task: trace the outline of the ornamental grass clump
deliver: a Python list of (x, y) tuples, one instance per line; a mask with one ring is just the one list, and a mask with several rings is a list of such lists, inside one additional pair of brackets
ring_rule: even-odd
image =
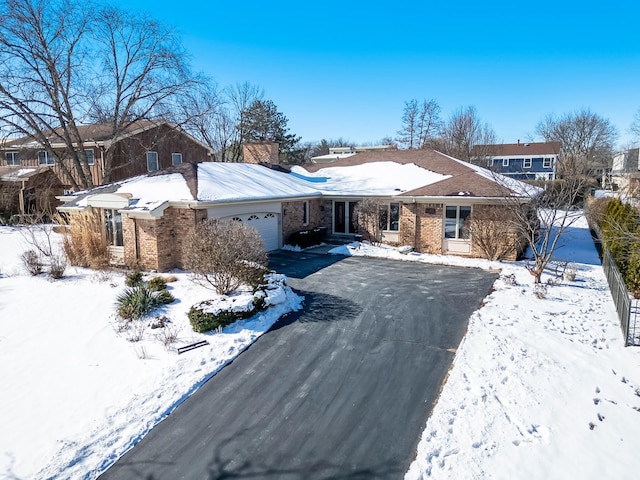
[(143, 285), (126, 288), (116, 299), (117, 313), (122, 319), (129, 320), (137, 320), (148, 316), (163, 303), (157, 294), (153, 292)]

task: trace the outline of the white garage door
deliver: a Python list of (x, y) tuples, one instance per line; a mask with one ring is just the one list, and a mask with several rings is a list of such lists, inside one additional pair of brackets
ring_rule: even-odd
[(275, 250), (280, 248), (278, 221), (277, 215), (273, 213), (255, 213), (253, 214), (248, 214), (238, 215), (233, 217), (234, 220), (240, 220), (248, 226), (255, 228), (262, 235), (265, 245), (265, 250), (270, 251)]

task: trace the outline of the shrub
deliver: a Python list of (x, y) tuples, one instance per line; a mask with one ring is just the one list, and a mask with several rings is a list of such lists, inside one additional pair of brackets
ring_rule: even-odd
[(147, 282), (147, 286), (150, 290), (155, 291), (161, 291), (166, 289), (167, 285), (166, 281), (163, 277), (159, 276), (156, 276), (152, 278)]
[(164, 289), (161, 290), (156, 293), (156, 297), (161, 304), (168, 304), (172, 303), (175, 299), (175, 298), (168, 290)]
[(216, 312), (211, 312), (209, 308), (212, 304), (212, 301), (203, 301), (191, 307), (188, 313), (188, 317), (192, 326), (195, 331), (200, 333), (224, 327), (242, 319), (248, 318), (254, 315), (258, 312), (264, 310), (265, 306), (264, 298), (255, 296), (252, 307), (244, 311), (239, 311), (223, 310)]
[(383, 214), (383, 204), (378, 200), (371, 198), (365, 198), (356, 205), (355, 210), (355, 222), (357, 226), (358, 232), (362, 233), (364, 239), (374, 244), (379, 244), (382, 240), (382, 230)]
[(54, 279), (59, 279), (63, 277), (67, 266), (66, 259), (62, 254), (56, 254), (50, 257), (50, 263), (49, 276)]
[(144, 285), (137, 285), (126, 289), (116, 299), (117, 312), (120, 317), (127, 320), (135, 320), (143, 318), (149, 315), (155, 309), (162, 304), (157, 295), (152, 292)]
[(34, 250), (27, 250), (21, 255), (21, 259), (23, 264), (29, 273), (33, 276), (39, 275), (43, 270), (42, 262), (38, 253)]
[(215, 289), (217, 293), (224, 295), (232, 292), (242, 284), (249, 282), (254, 275), (256, 267), (266, 266), (267, 258), (262, 237), (256, 229), (247, 226), (240, 222), (232, 221), (207, 220), (197, 225), (194, 231), (186, 238), (184, 254), (186, 268), (192, 272), (194, 280), (206, 287)]
[(143, 284), (143, 275), (141, 271), (137, 269), (135, 269), (126, 274), (125, 281), (125, 285), (129, 287), (134, 287), (139, 286)]

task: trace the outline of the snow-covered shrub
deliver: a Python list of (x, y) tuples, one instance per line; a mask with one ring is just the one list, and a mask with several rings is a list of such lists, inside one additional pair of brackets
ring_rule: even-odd
[(267, 263), (267, 258), (262, 237), (257, 230), (238, 221), (221, 221), (210, 219), (197, 225), (195, 229), (186, 239), (184, 252), (185, 264), (186, 268), (192, 272), (194, 280), (207, 288), (214, 288), (218, 294), (226, 295), (234, 291), (243, 283), (250, 283), (252, 278), (256, 275), (256, 267), (264, 267)]
[(27, 250), (21, 255), (21, 259), (23, 264), (26, 269), (32, 276), (36, 276), (42, 273), (43, 269), (41, 258), (35, 250)]
[(195, 331), (200, 333), (224, 327), (242, 319), (248, 318), (265, 309), (264, 296), (246, 295), (241, 295), (234, 297), (227, 297), (227, 302), (219, 300), (207, 300), (192, 306), (188, 313), (188, 317), (192, 326)]
[(548, 287), (546, 284), (538, 283), (539, 284), (534, 284), (533, 294), (539, 299), (543, 299), (547, 297)]
[(143, 318), (147, 316), (154, 310), (162, 304), (157, 294), (151, 291), (144, 285), (137, 285), (139, 286), (129, 287), (122, 293), (116, 299), (117, 312), (120, 317), (127, 320), (135, 320)]

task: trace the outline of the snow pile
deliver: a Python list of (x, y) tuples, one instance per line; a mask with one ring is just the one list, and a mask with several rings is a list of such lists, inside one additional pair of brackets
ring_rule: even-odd
[[(97, 272), (86, 269), (69, 268), (64, 279), (54, 282), (44, 276), (32, 277), (26, 274), (19, 261), (20, 254), (28, 248), (18, 228), (0, 227), (0, 366), (0, 382), (3, 392), (0, 413), (0, 478), (93, 478), (112, 463), (209, 378), (238, 355), (269, 328), (281, 316), (300, 307), (301, 299), (290, 290), (284, 277), (275, 275), (266, 291), (269, 304), (274, 306), (250, 318), (225, 327), (221, 333), (198, 334), (193, 332), (186, 314), (192, 304), (216, 297), (215, 293), (191, 282), (184, 272), (172, 272), (178, 280), (167, 285), (177, 301), (156, 312), (159, 317), (166, 317), (168, 327), (152, 330), (147, 323), (143, 331), (115, 331), (115, 298), (124, 288), (124, 274), (116, 272)], [(176, 354), (176, 348), (206, 339), (210, 344), (181, 355)], [(177, 341), (166, 349), (163, 343), (166, 332), (177, 333)], [(142, 341), (129, 341), (139, 334), (143, 336)]]

